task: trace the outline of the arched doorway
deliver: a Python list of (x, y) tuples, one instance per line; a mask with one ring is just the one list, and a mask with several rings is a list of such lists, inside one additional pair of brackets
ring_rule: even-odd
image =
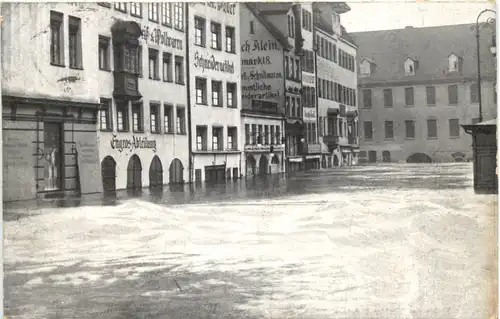
[(391, 162), (391, 155), (389, 151), (384, 151), (383, 150), (382, 155), (383, 162)]
[(112, 192), (116, 190), (116, 163), (112, 156), (106, 156), (103, 160), (101, 164), (101, 170), (103, 189), (104, 192)]
[(183, 174), (183, 170), (184, 168), (181, 161), (179, 159), (175, 158), (174, 158), (171, 163), (169, 170), (169, 183), (172, 184), (179, 184), (184, 183)]
[(271, 174), (279, 173), (280, 169), (279, 168), (280, 161), (278, 155), (276, 154), (272, 157), (271, 162)]
[(152, 160), (150, 165), (149, 172), (149, 187), (155, 187), (162, 186), (163, 184), (163, 171), (161, 162), (159, 158), (155, 155)]
[(246, 160), (246, 171), (247, 169), (246, 175), (249, 176), (253, 176), (255, 175), (256, 167), (256, 161), (253, 155), (247, 155)]
[(265, 155), (261, 155), (259, 162), (259, 175), (267, 175), (268, 173), (268, 166), (269, 166), (267, 157)]
[(407, 158), (407, 163), (432, 163), (432, 159), (427, 154), (421, 153), (416, 153)]
[(339, 165), (339, 159), (337, 155), (334, 155), (333, 158), (333, 163), (334, 167), (338, 167)]
[(142, 187), (142, 167), (141, 162), (138, 156), (134, 154), (135, 155), (132, 155), (128, 163), (127, 172), (127, 188), (130, 189), (141, 189)]

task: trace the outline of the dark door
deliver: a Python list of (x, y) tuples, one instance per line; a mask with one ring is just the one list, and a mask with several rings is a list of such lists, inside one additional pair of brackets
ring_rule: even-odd
[(112, 192), (116, 190), (116, 163), (114, 159), (110, 156), (106, 156), (103, 160), (101, 164), (101, 170), (103, 187), (103, 191), (106, 192)]
[(163, 171), (161, 162), (158, 156), (154, 156), (154, 157), (150, 165), (149, 172), (149, 186), (151, 187), (155, 187), (162, 186), (163, 184)]
[(141, 189), (142, 187), (142, 166), (140, 160), (138, 156), (134, 154), (130, 159), (128, 164), (127, 171), (127, 188), (130, 189)]
[(383, 162), (391, 162), (391, 155), (389, 151), (384, 151), (382, 152)]
[(220, 183), (224, 183), (226, 179), (226, 170), (225, 165), (219, 165), (215, 166), (206, 166), (205, 169), (205, 181), (209, 183), (215, 183), (213, 184)]
[(369, 151), (368, 154), (368, 161), (371, 163), (375, 163), (376, 161), (376, 151)]
[(62, 126), (60, 123), (46, 122), (44, 124), (44, 160), (45, 172), (44, 176), (45, 182), (45, 191), (58, 190), (62, 188), (62, 170), (61, 170), (63, 162), (62, 141)]
[(266, 156), (265, 155), (261, 155), (259, 162), (259, 175), (267, 175), (268, 173), (268, 160)]
[(176, 158), (171, 162), (171, 164), (169, 170), (169, 180), (170, 184), (180, 184), (184, 182), (183, 177), (183, 166), (180, 160)]

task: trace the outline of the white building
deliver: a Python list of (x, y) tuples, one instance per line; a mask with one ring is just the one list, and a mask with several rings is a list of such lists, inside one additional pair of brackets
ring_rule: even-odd
[(112, 3), (86, 4), (88, 9), (96, 9), (93, 18), (98, 30), (91, 37), (100, 47), (84, 51), (98, 58), (98, 70), (99, 95), (102, 105), (99, 118), (98, 136), (99, 152), (102, 168), (104, 190), (150, 187), (187, 182), (188, 160), (186, 67), (185, 4), (180, 2), (160, 3)]
[(319, 133), (322, 150), (329, 154), (322, 156), (323, 167), (327, 167), (357, 164), (359, 151), (358, 128), (357, 85), (356, 58), (357, 47), (347, 34), (340, 21), (340, 14), (347, 12), (351, 9), (344, 3), (327, 3), (315, 4), (315, 23), (315, 40), (317, 52), (318, 88)]
[(220, 182), (232, 177), (239, 178), (242, 171), (242, 154), (241, 149), (242, 143), (237, 139), (240, 135), (241, 84), (240, 49), (240, 19), (238, 3), (190, 3), (188, 7), (188, 30), (190, 37), (188, 45), (189, 63), (189, 91), (191, 142), (191, 169), (190, 176), (195, 181)]

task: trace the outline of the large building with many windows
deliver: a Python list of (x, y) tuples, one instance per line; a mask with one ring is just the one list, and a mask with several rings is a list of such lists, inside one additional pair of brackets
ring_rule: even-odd
[(97, 142), (96, 123), (98, 109), (100, 105), (98, 80), (97, 43), (98, 26), (93, 19), (97, 6), (65, 3), (1, 3), (3, 21), (1, 25), (2, 65), (3, 192), (4, 201), (24, 200), (82, 192), (99, 192), (102, 188)]
[(94, 22), (97, 26), (97, 32), (92, 37), (98, 45), (97, 50), (83, 50), (98, 56), (98, 66), (97, 77), (101, 107), (98, 120), (98, 141), (104, 190), (126, 189), (140, 189), (144, 187), (155, 187), (167, 184), (178, 184), (188, 181), (188, 157), (186, 67), (186, 41), (185, 4), (180, 2), (160, 3), (111, 3), (85, 4), (88, 10), (94, 10)]
[[(421, 28), (408, 27), (397, 30), (376, 31), (353, 33), (354, 40), (359, 47), (357, 60), (359, 64), (360, 128), (361, 160), (371, 162), (445, 162), (470, 160), (472, 156), (471, 137), (461, 130), (460, 125), (475, 123), (479, 119), (475, 24), (464, 24)], [(483, 120), (496, 119), (496, 103), (494, 59), (489, 51), (492, 39), (491, 34), (492, 30), (488, 28), (481, 28), (481, 59)]]
[(344, 165), (356, 165), (359, 151), (358, 127), (357, 86), (356, 57), (357, 47), (341, 24), (340, 15), (351, 10), (346, 3), (313, 3), (314, 13), (315, 45), (317, 49), (318, 107), (318, 127), (322, 153), (322, 167), (336, 167)]
[(239, 3), (196, 3), (192, 2), (187, 7), (188, 12), (187, 17), (189, 40), (187, 44), (189, 67), (188, 82), (188, 101), (191, 116), (189, 126), (191, 133), (190, 152), (191, 150), (190, 178), (196, 182), (204, 181), (213, 183), (222, 182), (231, 178), (239, 178), (242, 173), (242, 157), (240, 135), (241, 86), (240, 33), (240, 24)]

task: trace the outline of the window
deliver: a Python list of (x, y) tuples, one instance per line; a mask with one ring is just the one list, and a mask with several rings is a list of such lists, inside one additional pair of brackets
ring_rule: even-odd
[(254, 27), (254, 22), (252, 21), (250, 21), (249, 26), (250, 34), (255, 34)]
[(161, 15), (162, 19), (161, 23), (166, 26), (170, 26), (169, 27), (172, 25), (171, 16), (171, 7), (172, 3), (167, 2), (163, 2), (162, 4), (161, 2)]
[(221, 49), (221, 26), (219, 23), (211, 22), (211, 48), (219, 50)]
[(161, 105), (157, 104), (150, 103), (150, 127), (151, 133), (160, 133), (160, 124), (159, 119), (160, 115), (160, 106)]
[(228, 137), (227, 146), (228, 150), (237, 150), (237, 127), (228, 127), (227, 131), (227, 139)]
[(99, 111), (99, 115), (100, 121), (99, 120), (100, 130), (103, 131), (112, 131), (112, 127), (111, 108), (111, 101), (112, 100), (108, 99), (101, 98), (100, 102), (101, 106)]
[(223, 148), (223, 143), (222, 138), (223, 128), (221, 127), (213, 127), (212, 132), (212, 150), (222, 150)]
[(392, 89), (385, 89), (383, 90), (384, 94), (384, 106), (387, 107), (392, 107), (393, 105), (393, 100)]
[(406, 138), (412, 139), (415, 138), (415, 122), (410, 120), (406, 121), (405, 120), (405, 124)]
[(458, 57), (455, 55), (453, 54), (449, 56), (449, 72), (454, 72), (458, 71)]
[(278, 125), (277, 124), (275, 128), (276, 139), (276, 143), (278, 144), (282, 144), (280, 130), (280, 126)]
[(221, 100), (222, 92), (222, 82), (212, 80), (212, 105), (215, 106), (222, 106), (222, 98)]
[(405, 88), (405, 105), (408, 106), (413, 106), (414, 104), (414, 92), (413, 87), (409, 87)]
[(164, 107), (164, 133), (173, 133), (173, 125), (172, 121), (173, 117), (173, 107), (170, 105), (165, 104)]
[(111, 3), (109, 2), (97, 2), (98, 5), (108, 8), (111, 8)]
[(183, 30), (183, 3), (181, 2), (177, 2), (175, 3), (174, 4), (174, 28), (181, 31)]
[(414, 75), (414, 62), (413, 60), (408, 58), (408, 59), (405, 60), (404, 64), (405, 70), (405, 74), (408, 75)]
[(372, 122), (366, 122), (365, 120), (364, 125), (364, 137), (366, 140), (370, 140), (374, 137), (373, 136)]
[(153, 49), (149, 48), (149, 79), (159, 80), (158, 69), (158, 50)]
[(117, 2), (116, 4), (115, 2), (114, 8), (119, 11), (124, 12), (126, 12), (126, 3), (124, 2)]
[(206, 79), (197, 77), (195, 81), (196, 89), (196, 103), (198, 104), (202, 104), (206, 105), (207, 103), (207, 81)]
[(385, 138), (388, 139), (393, 139), (394, 137), (394, 128), (393, 121), (385, 121)]
[(316, 125), (316, 124), (317, 123), (312, 123), (311, 125), (312, 143), (317, 143)]
[(75, 17), (69, 16), (68, 23), (68, 33), (69, 33), (68, 37), (69, 43), (69, 64), (70, 68), (75, 68), (82, 69), (82, 58), (81, 35), (81, 20)]
[(454, 105), (458, 104), (458, 86), (456, 85), (449, 85), (448, 88), (448, 99), (449, 105)]
[(148, 6), (148, 18), (150, 21), (157, 22), (159, 21), (159, 14), (158, 9), (159, 3), (155, 2), (157, 3), (149, 3)]
[(288, 37), (294, 38), (295, 36), (295, 20), (293, 16), (289, 15), (288, 16)]
[(183, 61), (183, 57), (181, 56), (175, 56), (175, 79), (177, 84), (184, 84), (184, 74)]
[(142, 132), (144, 131), (143, 122), (143, 108), (142, 103), (135, 103), (132, 105), (133, 125), (133, 132)]
[(300, 60), (298, 59), (296, 60), (295, 61), (295, 78), (296, 80), (300, 80)]
[(367, 89), (363, 90), (363, 104), (364, 108), (371, 108), (372, 104), (372, 100), (371, 89)]
[(310, 31), (312, 31), (312, 17), (311, 13), (306, 10), (303, 9), (302, 12), (302, 26), (305, 30)]
[(435, 87), (433, 86), (427, 86), (426, 89), (426, 97), (427, 105), (431, 106), (436, 104), (436, 94)]
[(275, 141), (275, 129), (274, 125), (271, 125), (270, 128), (270, 143), (271, 145), (275, 145), (276, 144)]
[(233, 53), (235, 53), (235, 29), (232, 27), (230, 27), (226, 26), (226, 34), (225, 32), (226, 38), (226, 52)]
[(428, 119), (427, 122), (427, 134), (428, 138), (437, 138), (437, 120), (435, 119)]
[(133, 16), (138, 17), (142, 17), (142, 3), (136, 2), (132, 2), (128, 5), (130, 5), (130, 14)]
[(63, 34), (62, 30), (63, 24), (63, 14), (55, 11), (50, 11), (50, 16), (51, 38), (51, 64), (62, 66), (64, 65), (64, 57), (63, 38)]
[(250, 143), (250, 138), (251, 134), (250, 129), (250, 124), (245, 124), (245, 145), (249, 145)]
[(100, 36), (99, 37), (99, 69), (101, 70), (110, 71), (109, 46), (110, 40), (108, 37)]
[(177, 134), (186, 134), (185, 125), (186, 117), (185, 112), (185, 108), (183, 107), (177, 107), (176, 112), (176, 124)]
[(449, 131), (450, 137), (459, 137), (460, 135), (460, 131), (459, 120), (457, 119), (449, 119)]
[(471, 83), (470, 86), (470, 102), (473, 103), (478, 103), (478, 86), (477, 82), (475, 83)]
[(195, 17), (195, 44), (199, 46), (205, 47), (205, 33), (206, 35), (205, 28), (206, 20), (202, 18), (198, 17)]
[(116, 106), (117, 112), (117, 131), (122, 132), (124, 132), (129, 131), (128, 107), (128, 103), (126, 102), (117, 102)]
[(226, 90), (227, 94), (227, 107), (237, 108), (237, 93), (236, 91), (237, 89), (236, 83), (227, 83), (226, 86), (227, 86)]
[(170, 53), (164, 52), (163, 55), (163, 66), (162, 70), (163, 76), (163, 81), (170, 82), (172, 82), (172, 57)]
[(252, 124), (251, 129), (252, 127), (251, 132), (251, 144), (253, 145), (257, 144), (257, 128), (256, 124)]
[(199, 151), (203, 151), (207, 150), (207, 127), (205, 126), (196, 126), (196, 140), (197, 150)]
[(266, 125), (264, 127), (264, 143), (265, 145), (269, 145), (269, 127), (270, 126)]

